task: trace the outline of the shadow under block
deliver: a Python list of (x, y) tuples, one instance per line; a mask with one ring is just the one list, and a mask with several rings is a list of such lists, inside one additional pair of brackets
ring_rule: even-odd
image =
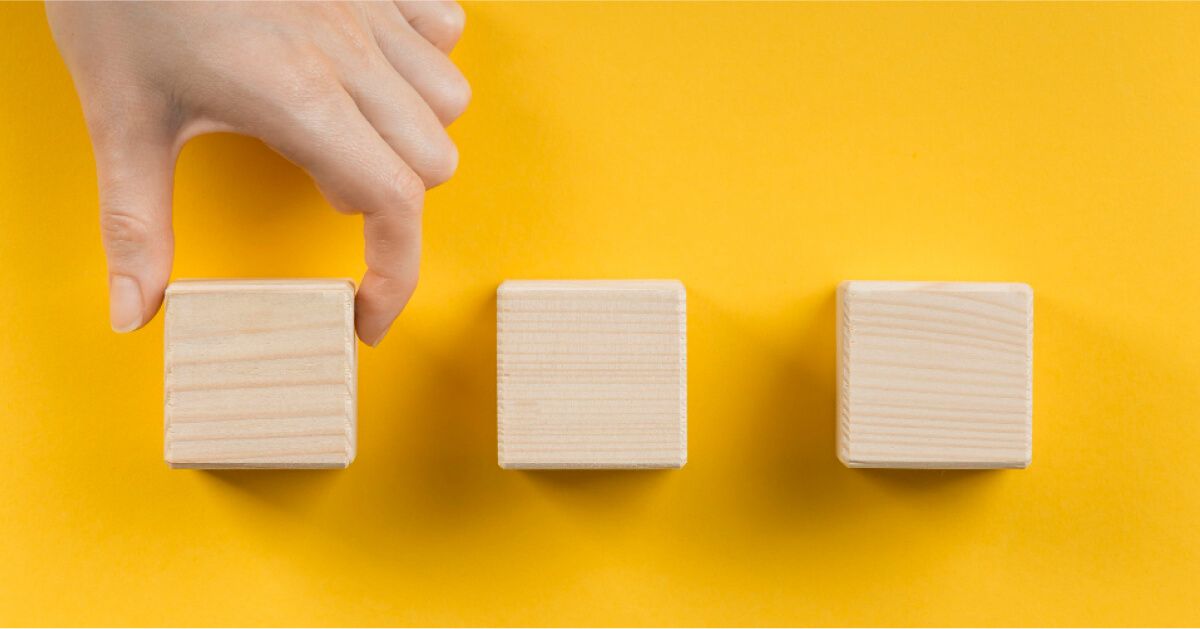
[(1023, 283), (942, 283), (846, 281), (838, 289), (837, 444), (839, 458), (849, 467), (958, 468), (1025, 468), (1031, 462), (1032, 438), (1032, 289)]
[(354, 285), (348, 280), (194, 280), (173, 282), (166, 291), (165, 322), (165, 459), (174, 468), (346, 468), (354, 458), (356, 443), (357, 348), (354, 333)]
[(531, 469), (600, 469), (681, 468), (686, 462), (686, 315), (684, 286), (678, 281), (581, 280), (577, 281), (505, 281), (497, 292), (498, 462), (502, 468)]

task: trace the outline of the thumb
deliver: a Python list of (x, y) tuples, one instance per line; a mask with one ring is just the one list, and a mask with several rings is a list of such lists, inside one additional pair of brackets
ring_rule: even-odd
[(169, 139), (154, 137), (141, 128), (127, 132), (93, 134), (99, 187), (100, 223), (108, 268), (111, 325), (114, 331), (124, 333), (140, 328), (150, 320), (159, 309), (171, 270), (174, 243), (171, 225), (171, 208), (175, 151)]

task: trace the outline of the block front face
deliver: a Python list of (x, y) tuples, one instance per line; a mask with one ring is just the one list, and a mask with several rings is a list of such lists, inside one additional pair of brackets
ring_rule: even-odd
[(165, 458), (172, 467), (209, 468), (343, 468), (354, 459), (356, 432), (356, 343), (354, 335), (354, 286), (347, 280), (197, 280), (175, 282), (168, 288), (165, 319)]
[(1032, 291), (1027, 285), (999, 283), (847, 282), (838, 287), (838, 455), (850, 467), (989, 468), (1024, 468), (1030, 463), (1032, 435)]
[(498, 455), (501, 468), (679, 468), (686, 462), (686, 320), (684, 287), (678, 281), (507, 281), (498, 290), (497, 342), (498, 388)]

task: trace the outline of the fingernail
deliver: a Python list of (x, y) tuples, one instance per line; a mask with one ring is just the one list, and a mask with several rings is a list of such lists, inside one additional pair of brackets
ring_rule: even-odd
[(142, 297), (139, 285), (133, 278), (121, 275), (114, 275), (110, 280), (110, 319), (112, 329), (118, 333), (125, 333), (136, 329), (141, 326), (144, 312)]

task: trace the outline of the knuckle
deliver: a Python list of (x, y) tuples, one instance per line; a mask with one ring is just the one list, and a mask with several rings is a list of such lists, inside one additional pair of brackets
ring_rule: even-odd
[(271, 90), (281, 102), (285, 112), (293, 112), (311, 107), (320, 107), (332, 100), (339, 90), (336, 74), (330, 64), (317, 60), (310, 62), (293, 64), (275, 74), (274, 79), (276, 89)]
[(447, 83), (440, 96), (445, 117), (450, 121), (457, 119), (466, 109), (471, 99), (472, 94), (470, 86), (466, 79), (459, 75)]
[(275, 107), (275, 121), (300, 132), (300, 137), (322, 138), (336, 132), (346, 113), (346, 105), (330, 81), (313, 81), (308, 86), (299, 86)]
[(386, 204), (390, 207), (395, 208), (410, 217), (415, 219), (420, 217), (423, 209), (425, 186), (421, 179), (408, 169), (402, 169), (392, 176), (386, 189)]
[(419, 271), (415, 268), (408, 267), (395, 269), (377, 268), (372, 270), (375, 281), (373, 286), (376, 304), (381, 309), (393, 315), (398, 314), (409, 301), (415, 292), (419, 279)]
[(381, 280), (383, 293), (390, 295), (397, 301), (407, 301), (415, 289), (418, 282), (420, 273), (417, 267), (409, 265), (390, 268), (382, 265), (374, 270)]
[(452, 43), (457, 41), (461, 36), (465, 28), (466, 17), (465, 12), (461, 6), (456, 2), (445, 2), (446, 11), (441, 12), (438, 25), (444, 36)]
[(297, 105), (313, 107), (321, 110), (330, 107), (339, 91), (339, 85), (329, 68), (319, 67), (309, 69), (298, 70), (291, 85), (292, 102)]
[(354, 72), (361, 72), (386, 66), (386, 62), (374, 41), (363, 36), (347, 36), (342, 46), (339, 47), (338, 61), (345, 65), (347, 71)]
[(366, 253), (366, 260), (371, 278), (371, 294), (390, 302), (398, 309), (411, 296), (419, 280), (419, 265), (404, 262), (406, 245), (402, 240), (382, 239), (374, 239), (369, 241)]
[(442, 49), (448, 49), (454, 46), (460, 38), (465, 28), (466, 15), (461, 6), (455, 2), (442, 2), (440, 10), (421, 16), (419, 20), (413, 22), (414, 26), (432, 43)]
[(116, 207), (107, 207), (102, 210), (100, 222), (103, 241), (111, 255), (116, 258), (127, 257), (141, 251), (151, 243), (153, 238), (153, 231), (148, 221), (141, 216)]
[(431, 150), (421, 171), (421, 176), (428, 189), (446, 182), (452, 177), (457, 168), (459, 157), (457, 149), (453, 143), (447, 140), (443, 145)]

